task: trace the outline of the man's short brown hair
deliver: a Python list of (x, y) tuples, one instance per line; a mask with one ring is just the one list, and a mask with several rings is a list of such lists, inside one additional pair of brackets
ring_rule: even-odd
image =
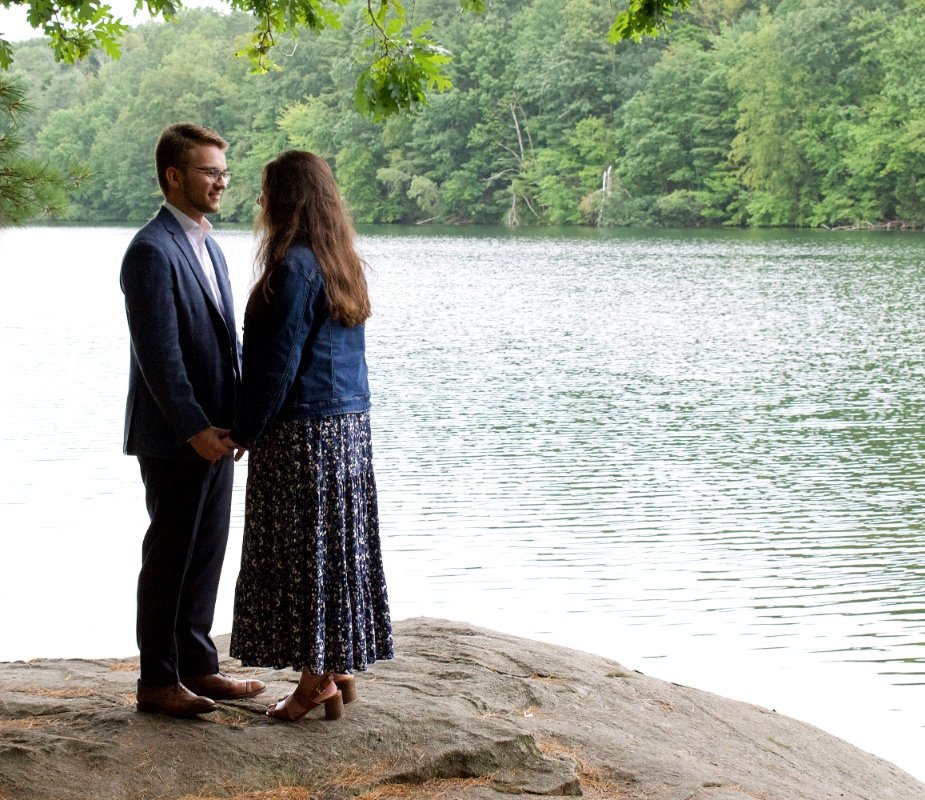
[(170, 125), (162, 132), (155, 149), (155, 159), (158, 182), (165, 196), (169, 188), (165, 171), (170, 167), (180, 167), (185, 165), (187, 154), (191, 148), (200, 145), (214, 145), (225, 151), (229, 144), (215, 131), (202, 125), (182, 122)]

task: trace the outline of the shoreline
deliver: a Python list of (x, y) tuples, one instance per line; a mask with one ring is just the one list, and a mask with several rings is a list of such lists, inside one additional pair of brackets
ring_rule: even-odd
[(899, 768), (813, 726), (756, 706), (647, 676), (599, 656), (451, 621), (416, 618), (395, 623), (396, 658), (357, 676), (360, 701), (350, 705), (343, 720), (326, 724), (316, 712), (300, 723), (278, 723), (262, 715), (267, 703), (291, 690), (297, 675), (291, 671), (243, 669), (227, 657), (228, 636), (217, 637), (224, 671), (261, 677), (271, 685), (266, 695), (247, 701), (222, 702), (219, 711), (194, 721), (135, 713), (134, 707), (135, 659), (44, 659), (0, 664), (0, 798), (7, 800), (84, 800), (90, 794), (99, 800), (208, 797), (256, 800), (255, 792), (290, 792), (259, 795), (262, 799), (437, 797), (479, 800), (535, 794), (647, 800), (743, 800), (760, 796), (769, 800), (922, 800), (925, 785)]

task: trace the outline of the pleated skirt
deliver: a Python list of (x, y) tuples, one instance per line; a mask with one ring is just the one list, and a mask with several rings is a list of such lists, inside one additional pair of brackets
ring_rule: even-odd
[(377, 494), (373, 469), (369, 413), (362, 413), (282, 422), (269, 431), (249, 453), (242, 560), (236, 585), (230, 654), (247, 666), (306, 669), (314, 673), (362, 671), (377, 660), (393, 658), (392, 631), (380, 543)]

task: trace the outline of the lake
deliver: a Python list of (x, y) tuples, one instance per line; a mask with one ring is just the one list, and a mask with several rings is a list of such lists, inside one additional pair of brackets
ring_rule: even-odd
[[(361, 231), (360, 246), (369, 263), (374, 315), (368, 325), (374, 440), (385, 558), (393, 615), (450, 618), (601, 654), (647, 674), (755, 703), (821, 726), (925, 780), (925, 300), (925, 234), (735, 231), (594, 231), (398, 228)], [(121, 657), (134, 655), (134, 591), (146, 517), (137, 462), (120, 454), (129, 349), (117, 269), (133, 228), (36, 227), (1, 231), (0, 351), (4, 367), (0, 526), (3, 532), (1, 661), (46, 657)], [(233, 585), (239, 558), (246, 466), (237, 469), (232, 533), (214, 632), (230, 631)], [(246, 230), (216, 232), (230, 263), (240, 320), (250, 277), (253, 240)]]

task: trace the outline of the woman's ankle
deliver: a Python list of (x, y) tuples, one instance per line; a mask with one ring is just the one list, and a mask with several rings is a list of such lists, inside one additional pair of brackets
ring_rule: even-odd
[(299, 686), (304, 694), (314, 700), (314, 702), (322, 702), (336, 694), (337, 688), (332, 679), (330, 672), (322, 675), (303, 672), (299, 682)]

